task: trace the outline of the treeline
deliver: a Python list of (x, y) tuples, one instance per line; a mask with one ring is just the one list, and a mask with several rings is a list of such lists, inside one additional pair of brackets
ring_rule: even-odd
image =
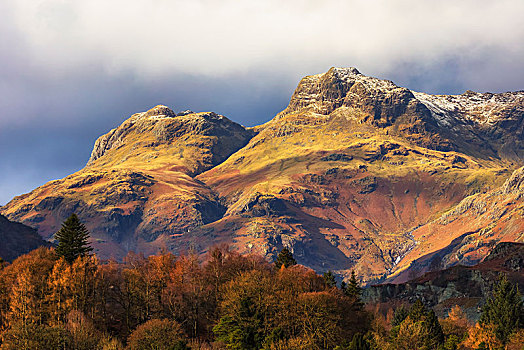
[(131, 349), (186, 349), (189, 343), (217, 343), (216, 348), (249, 349), (317, 348), (326, 349), (350, 342), (356, 332), (368, 332), (371, 318), (356, 298), (348, 295), (338, 288), (329, 288), (323, 277), (300, 265), (278, 268), (257, 256), (243, 256), (231, 251), (226, 246), (212, 249), (205, 262), (200, 262), (197, 256), (175, 256), (169, 253), (147, 257), (130, 253), (123, 263), (112, 261), (101, 263), (95, 256), (80, 256), (70, 264), (53, 249), (41, 248), (20, 257), (0, 271), (0, 326), (2, 330), (2, 349), (120, 349), (124, 343)]
[(524, 342), (522, 299), (517, 289), (503, 277), (485, 306), (480, 324), (471, 325), (458, 307), (453, 308), (448, 317), (440, 320), (419, 301), (409, 307), (398, 307), (384, 315), (368, 310), (360, 299), (360, 290), (354, 274), (347, 285), (337, 286), (333, 274), (327, 273), (322, 276), (296, 263), (290, 251), (285, 248), (273, 264), (258, 256), (238, 254), (225, 246), (213, 248), (203, 260), (195, 255), (176, 256), (166, 253), (148, 257), (130, 253), (122, 262), (98, 260), (85, 245), (85, 231), (76, 243), (70, 228), (79, 223), (71, 222), (60, 231), (63, 238), (57, 249), (40, 248), (18, 258), (10, 265), (3, 263), (0, 268), (0, 349), (264, 349), (273, 350), (296, 349), (335, 349), (339, 350), (388, 349), (521, 349)]
[(0, 270), (0, 307), (1, 349), (123, 349), (124, 345), (132, 349), (257, 349), (522, 349), (524, 334), (522, 328), (522, 305), (517, 290), (503, 278), (485, 310), (482, 322), (471, 326), (459, 307), (454, 308), (447, 319), (440, 320), (419, 301), (410, 308), (400, 307), (385, 316), (366, 311), (357, 296), (345, 289), (329, 286), (329, 280), (300, 265), (278, 268), (258, 256), (243, 256), (222, 247), (213, 249), (203, 263), (195, 256), (175, 256), (169, 253), (147, 257), (131, 254), (121, 263), (111, 261), (102, 263), (94, 256), (79, 257), (70, 264), (52, 249), (41, 248), (19, 258)]

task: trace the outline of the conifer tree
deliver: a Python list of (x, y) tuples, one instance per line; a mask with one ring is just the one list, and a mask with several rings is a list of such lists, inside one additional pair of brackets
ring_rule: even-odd
[(420, 299), (417, 299), (413, 305), (411, 306), (409, 314), (410, 318), (414, 321), (419, 321), (424, 318), (428, 311)]
[(336, 280), (334, 275), (331, 270), (329, 271), (324, 273), (323, 276), (325, 282), (328, 287), (336, 287)]
[(428, 337), (427, 344), (429, 349), (437, 348), (440, 343), (441, 345), (444, 341), (444, 334), (442, 328), (434, 311), (430, 310), (426, 315), (424, 320), (424, 324), (426, 328), (428, 333)]
[(343, 282), (342, 283), (341, 288), (345, 295), (346, 295), (354, 299), (356, 303), (357, 308), (361, 309), (365, 306), (361, 299), (362, 289), (359, 284), (357, 280), (356, 275), (354, 271), (353, 272), (352, 270), (348, 285)]
[(481, 324), (491, 324), (495, 326), (495, 333), (498, 339), (503, 343), (507, 342), (512, 332), (523, 325), (524, 321), (524, 310), (521, 295), (517, 287), (509, 282), (506, 275), (501, 275), (498, 284), (495, 286), (492, 297), (488, 299), (483, 309), (480, 321)]
[(290, 250), (286, 247), (284, 247), (280, 253), (279, 253), (275, 262), (275, 268), (280, 269), (282, 265), (286, 267), (286, 268), (290, 266), (298, 264), (296, 263), (298, 262), (294, 259), (293, 255)]
[(88, 244), (89, 233), (86, 227), (79, 219), (76, 214), (73, 213), (70, 217), (63, 222), (60, 230), (55, 234), (55, 238), (58, 242), (58, 245), (55, 250), (57, 255), (64, 258), (70, 264), (80, 256), (85, 256), (93, 250), (89, 243)]
[(360, 299), (361, 294), (362, 290), (356, 278), (355, 272), (353, 271), (352, 270), (351, 275), (349, 281), (350, 282), (346, 285), (345, 290), (346, 295), (355, 297), (356, 299)]
[(409, 310), (403, 305), (402, 305), (395, 310), (392, 322), (392, 325), (393, 327), (400, 326), (401, 323), (407, 318), (409, 314)]

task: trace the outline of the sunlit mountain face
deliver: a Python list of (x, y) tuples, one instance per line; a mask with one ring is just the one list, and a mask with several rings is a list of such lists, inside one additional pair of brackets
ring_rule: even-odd
[(195, 113), (190, 111), (176, 112), (165, 106), (157, 106), (145, 112), (137, 113), (97, 140), (86, 167), (62, 179), (50, 182), (12, 200), (0, 210), (3, 215), (33, 227), (45, 238), (50, 239), (65, 218), (75, 211), (91, 232), (98, 256), (121, 258), (131, 250), (152, 254), (165, 249), (178, 253), (190, 251), (205, 253), (213, 244), (228, 243), (242, 253), (258, 253), (271, 260), (284, 247), (290, 248), (298, 262), (319, 271), (332, 270), (344, 279), (354, 269), (365, 283), (397, 278), (403, 281), (403, 271), (409, 268), (411, 278), (432, 269), (479, 262), (499, 240), (523, 241), (522, 191), (524, 92), (511, 92), (498, 94), (467, 92), (461, 95), (431, 95), (412, 91), (389, 81), (363, 75), (355, 68), (331, 68), (328, 72), (302, 78), (287, 107), (265, 124), (247, 128), (213, 112)]

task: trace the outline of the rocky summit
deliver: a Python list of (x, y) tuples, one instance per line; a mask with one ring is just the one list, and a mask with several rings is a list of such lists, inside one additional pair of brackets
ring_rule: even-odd
[(165, 249), (180, 253), (189, 251), (204, 252), (214, 244), (228, 243), (240, 251), (258, 253), (272, 260), (282, 247), (289, 247), (298, 261), (320, 272), (331, 270), (345, 279), (354, 269), (365, 283), (389, 280), (403, 281), (431, 270), (461, 264), (475, 264), (482, 260), (499, 241), (523, 241), (522, 185), (524, 160), (524, 91), (497, 94), (468, 92), (455, 96), (430, 95), (399, 87), (392, 82), (362, 75), (356, 68), (331, 68), (328, 72), (302, 78), (287, 107), (264, 125), (246, 128), (216, 113), (174, 112), (164, 105), (133, 115), (118, 127), (98, 139), (85, 168), (63, 179), (50, 182), (9, 202), (0, 211), (10, 219), (32, 226), (45, 238), (50, 238), (66, 217), (75, 211), (91, 231), (94, 245), (99, 256), (121, 258), (131, 249), (149, 254)]

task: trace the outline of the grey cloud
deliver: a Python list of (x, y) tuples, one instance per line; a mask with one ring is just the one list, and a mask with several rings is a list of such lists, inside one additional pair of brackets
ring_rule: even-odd
[(245, 125), (255, 125), (267, 121), (285, 106), (301, 76), (323, 72), (333, 66), (357, 66), (364, 74), (390, 79), (398, 84), (415, 90), (433, 93), (462, 93), (467, 89), (492, 92), (524, 89), (524, 25), (520, 17), (524, 10), (524, 2), (517, 0), (422, 1), (418, 0), (338, 1), (292, 0), (287, 1), (141, 0), (30, 0), (24, 1), (8, 0), (0, 3), (0, 91), (0, 204), (51, 179), (62, 177), (84, 166), (95, 139), (134, 113), (161, 103), (178, 110), (189, 108), (196, 111), (213, 110)]

